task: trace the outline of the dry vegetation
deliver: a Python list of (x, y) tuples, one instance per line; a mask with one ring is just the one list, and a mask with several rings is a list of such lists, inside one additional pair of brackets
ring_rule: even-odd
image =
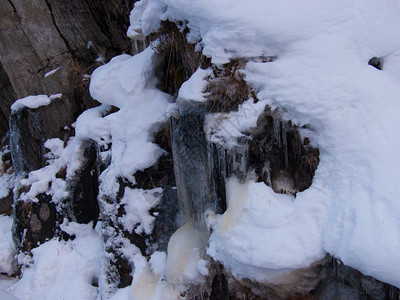
[(189, 79), (192, 74), (200, 67), (205, 69), (211, 65), (210, 59), (206, 57), (200, 52), (195, 52), (195, 45), (187, 42), (185, 37), (188, 31), (186, 28), (179, 29), (176, 24), (165, 20), (158, 32), (151, 37), (152, 41), (159, 40), (157, 47), (158, 54), (155, 73), (160, 81), (158, 88), (163, 91), (171, 95), (176, 96), (182, 83)]

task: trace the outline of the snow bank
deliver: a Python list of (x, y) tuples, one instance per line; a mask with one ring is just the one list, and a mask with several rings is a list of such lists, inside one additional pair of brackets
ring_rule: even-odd
[(52, 100), (54, 100), (62, 97), (62, 94), (56, 94), (54, 95), (48, 96), (46, 95), (28, 96), (24, 98), (16, 100), (11, 106), (11, 110), (13, 111), (17, 111), (23, 107), (27, 107), (33, 109), (37, 108), (41, 106), (46, 106), (50, 104)]
[[(320, 151), (320, 161), (312, 187), (292, 199), (275, 195), (266, 187), (251, 182), (244, 200), (235, 199), (245, 208), (232, 211), (238, 213), (225, 233), (222, 226), (230, 214), (229, 210), (220, 220), (210, 241), (210, 253), (230, 267), (235, 274), (257, 278), (270, 278), (265, 271), (306, 267), (313, 261), (319, 259), (325, 251), (340, 258), (344, 263), (378, 279), (400, 287), (400, 221), (398, 217), (400, 210), (397, 187), (400, 159), (397, 153), (400, 143), (398, 132), (400, 128), (400, 103), (399, 66), (400, 40), (396, 38), (400, 33), (400, 8), (397, 1), (390, 0), (383, 3), (370, 0), (343, 1), (311, 0), (299, 2), (292, 1), (254, 0), (243, 2), (205, 0), (188, 5), (185, 0), (142, 0), (135, 5), (141, 10), (131, 14), (131, 22), (141, 25), (144, 34), (157, 29), (161, 20), (185, 20), (190, 31), (187, 37), (190, 41), (198, 43), (215, 64), (223, 64), (236, 57), (278, 56), (276, 61), (267, 63), (252, 61), (245, 68), (246, 80), (257, 92), (258, 102), (281, 110), (284, 116), (300, 126), (306, 125), (310, 130), (302, 131)], [(383, 72), (367, 64), (373, 56), (383, 57)], [(245, 235), (252, 231), (259, 235), (268, 232), (269, 239)], [(254, 210), (261, 210), (269, 219), (259, 215)], [(268, 201), (278, 206), (277, 211)]]
[[(66, 242), (61, 240), (53, 239), (32, 250), (33, 257), (30, 266), (23, 271), (21, 280), (8, 289), (15, 295), (22, 300), (39, 299), (66, 299), (74, 300), (77, 299), (97, 299), (97, 289), (93, 284), (98, 284), (98, 277), (100, 273), (100, 264), (103, 254), (103, 249), (101, 237), (92, 229), (92, 224), (83, 224), (71, 223), (62, 225), (62, 229), (68, 233), (76, 236), (75, 240)], [(21, 259), (25, 259), (21, 255)]]
[(208, 254), (232, 268), (233, 275), (238, 278), (248, 278), (260, 282), (274, 282), (274, 278), (290, 271), (310, 265), (317, 260), (322, 259), (326, 253), (321, 249), (322, 237), (319, 231), (319, 222), (323, 221), (326, 216), (325, 207), (319, 203), (319, 199), (313, 199), (302, 205), (298, 203), (290, 196), (276, 193), (263, 183), (255, 183), (250, 180), (242, 184), (235, 178), (231, 178), (227, 184), (227, 210), (222, 216), (218, 216), (213, 222), (214, 231), (210, 239), (210, 246), (208, 250)]

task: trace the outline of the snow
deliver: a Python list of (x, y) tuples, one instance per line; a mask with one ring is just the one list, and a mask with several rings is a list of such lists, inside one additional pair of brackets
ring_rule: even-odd
[(136, 189), (132, 189), (126, 186), (124, 195), (121, 200), (120, 204), (124, 206), (125, 214), (119, 218), (119, 221), (124, 227), (128, 232), (132, 233), (134, 229), (136, 234), (141, 235), (139, 234), (143, 233), (150, 235), (153, 229), (153, 224), (155, 217), (150, 215), (149, 212), (151, 208), (158, 204), (161, 199), (162, 193), (162, 188), (157, 188), (150, 190)]
[(24, 178), (19, 180), (20, 185), (25, 186), (30, 186), (29, 191), (21, 193), (19, 200), (38, 202), (37, 195), (42, 193), (46, 193), (52, 196), (52, 201), (56, 204), (68, 196), (68, 192), (66, 189), (66, 184), (65, 180), (56, 177), (57, 172), (62, 168), (68, 166), (67, 172), (71, 177), (81, 163), (82, 163), (82, 154), (79, 148), (78, 139), (76, 138), (71, 138), (70, 142), (65, 148), (63, 141), (57, 138), (46, 140), (44, 146), (51, 151), (47, 155), (47, 159), (48, 165), (42, 168), (29, 173), (28, 178)]
[[(0, 198), (4, 198), (8, 196), (10, 192), (13, 188), (15, 183), (15, 175), (10, 165), (8, 169), (7, 168), (6, 170), (7, 166), (1, 159), (0, 162)], [(4, 157), (2, 156), (6, 154), (6, 152), (9, 152), (9, 149), (3, 149), (0, 153), (0, 157)]]
[(183, 83), (179, 90), (178, 97), (178, 101), (188, 101), (205, 102), (206, 100), (204, 93), (208, 83), (208, 78), (212, 75), (212, 70), (208, 69), (204, 70), (205, 69), (198, 68), (192, 75), (188, 80)]
[(62, 66), (58, 67), (57, 68), (52, 70), (48, 72), (44, 75), (44, 78), (48, 78), (47, 77), (52, 75), (58, 71), (61, 67)]
[(52, 100), (54, 100), (62, 97), (62, 94), (57, 94), (49, 96), (45, 95), (28, 96), (24, 98), (16, 100), (11, 106), (11, 110), (13, 111), (17, 111), (25, 107), (32, 108), (30, 109), (35, 109), (41, 106), (46, 106), (50, 104)]
[[(398, 135), (400, 104), (399, 66), (400, 40), (396, 38), (400, 33), (400, 8), (397, 1), (390, 0), (383, 3), (363, 0), (347, 1), (310, 0), (299, 2), (292, 1), (254, 0), (243, 2), (205, 0), (188, 5), (184, 0), (149, 0), (136, 3), (140, 10), (131, 14), (131, 22), (141, 26), (145, 34), (157, 29), (161, 20), (186, 21), (190, 32), (186, 38), (202, 47), (202, 52), (218, 65), (228, 62), (231, 58), (244, 57), (251, 61), (245, 66), (246, 81), (256, 90), (260, 105), (267, 105), (280, 110), (285, 118), (300, 126), (306, 125), (310, 129), (302, 131), (320, 151), (320, 163), (311, 187), (294, 198), (281, 197), (262, 184), (249, 183), (249, 192), (239, 203), (248, 209), (236, 209), (219, 218), (226, 219), (232, 213), (235, 217), (230, 224), (229, 234), (223, 232), (220, 219), (210, 240), (209, 252), (240, 277), (245, 275), (257, 279), (270, 279), (269, 272), (304, 267), (321, 258), (325, 251), (341, 259), (344, 263), (378, 279), (400, 287), (400, 233), (399, 206), (397, 186), (400, 159), (397, 153), (400, 143)], [(367, 64), (373, 56), (383, 57), (383, 72)], [(277, 56), (276, 61), (266, 63), (252, 59), (261, 56)], [(259, 238), (261, 229), (267, 229), (269, 240)], [(238, 136), (246, 128), (239, 125), (233, 135)], [(267, 206), (269, 200), (279, 207), (279, 215), (272, 205)], [(228, 148), (234, 144), (234, 139), (226, 141)], [(260, 215), (250, 209), (260, 210), (265, 213)], [(270, 224), (264, 215), (270, 216)]]
[(130, 299), (140, 299), (159, 300), (157, 299), (173, 300), (180, 299), (179, 295), (179, 291), (172, 286), (165, 282), (163, 275), (153, 273), (150, 268), (149, 264), (142, 260), (141, 263), (136, 264), (137, 268), (135, 274), (132, 284), (132, 290)]
[(4, 174), (0, 176), (0, 198), (3, 198), (7, 196), (12, 188), (14, 184), (15, 179), (15, 175), (14, 174), (4, 173)]
[(217, 216), (217, 221), (214, 220), (212, 227), (214, 231), (211, 237), (208, 252), (211, 256), (226, 265), (231, 266), (231, 270), (234, 276), (241, 279), (246, 278), (261, 282), (274, 282), (274, 278), (289, 271), (301, 268), (309, 265), (325, 256), (325, 252), (321, 249), (322, 237), (319, 231), (319, 224), (325, 216), (324, 207), (318, 203), (318, 199), (313, 200), (306, 204), (301, 206), (290, 196), (282, 194), (277, 194), (269, 187), (262, 183), (256, 183), (250, 180), (245, 183), (240, 183), (238, 179), (232, 177), (227, 184), (227, 211), (221, 216)]
[(16, 263), (15, 259), (16, 251), (12, 238), (11, 234), (11, 230), (13, 221), (12, 217), (0, 215), (0, 273), (6, 273), (10, 275), (15, 271), (16, 267)]
[[(395, 0), (380, 2), (369, 0), (344, 1), (310, 0), (299, 2), (287, 0), (212, 1), (206, 0), (192, 3), (182, 0), (142, 0), (137, 2), (130, 16), (129, 37), (136, 39), (158, 30), (162, 20), (184, 21), (190, 32), (186, 37), (218, 66), (233, 58), (244, 57), (249, 61), (242, 71), (247, 82), (257, 93), (258, 102), (251, 98), (240, 105), (237, 112), (208, 115), (206, 125), (207, 137), (226, 148), (235, 148), (238, 139), (254, 126), (266, 105), (279, 109), (284, 118), (301, 127), (301, 134), (320, 150), (320, 162), (311, 187), (295, 196), (277, 194), (269, 187), (250, 178), (245, 183), (231, 177), (227, 183), (227, 211), (221, 215), (208, 214), (207, 222), (213, 233), (186, 224), (171, 237), (167, 253), (155, 252), (148, 262), (138, 248), (123, 239), (121, 251), (135, 267), (132, 286), (117, 291), (111, 299), (177, 299), (187, 283), (201, 283), (208, 274), (207, 254), (224, 265), (236, 278), (281, 284), (285, 274), (309, 266), (324, 257), (327, 252), (367, 275), (400, 287), (400, 205), (398, 194), (399, 169), (400, 89), (400, 6)], [(20, 184), (32, 187), (20, 199), (34, 201), (39, 193), (48, 192), (56, 204), (66, 197), (65, 181), (54, 176), (63, 166), (67, 166), (67, 178), (72, 178), (83, 161), (81, 145), (90, 138), (106, 149), (100, 155), (102, 159), (112, 161), (101, 175), (100, 195), (115, 196), (119, 189), (118, 178), (123, 178), (135, 184), (135, 172), (153, 166), (164, 152), (153, 140), (153, 135), (177, 108), (171, 97), (156, 88), (157, 80), (154, 75), (156, 50), (150, 47), (135, 56), (123, 54), (95, 70), (91, 77), (90, 94), (103, 105), (85, 111), (73, 125), (76, 135), (65, 144), (60, 139), (51, 139), (44, 145), (50, 150), (47, 167), (32, 172)], [(69, 241), (53, 239), (32, 250), (33, 257), (18, 256), (25, 267), (21, 279), (6, 288), (21, 299), (96, 299), (100, 290), (92, 285), (98, 280), (105, 245), (91, 224), (64, 223), (61, 229), (77, 237)], [(118, 219), (126, 231), (139, 234), (152, 232), (154, 217), (148, 211), (160, 201), (161, 188), (147, 191), (126, 187), (121, 203), (127, 213)], [(205, 102), (204, 90), (212, 71), (199, 69), (179, 89), (178, 105), (184, 105), (185, 101)], [(12, 273), (15, 253), (10, 235), (11, 217), (0, 216), (0, 272)], [(37, 108), (61, 96), (32, 95), (18, 100), (10, 107), (14, 112), (24, 107)], [(1, 193), (5, 195), (12, 177), (5, 174), (0, 178)], [(382, 57), (383, 71), (368, 65), (369, 58)], [(274, 62), (263, 62), (262, 56), (276, 56)], [(112, 107), (119, 108), (117, 112), (109, 113)]]
[(5, 300), (18, 300), (18, 298), (17, 298), (13, 295), (5, 290), (0, 288), (0, 299)]
[(96, 287), (92, 286), (92, 283), (97, 281), (100, 273), (100, 264), (103, 254), (103, 248), (101, 238), (92, 228), (92, 224), (64, 223), (62, 227), (64, 231), (77, 237), (72, 241), (66, 241), (53, 239), (32, 250), (33, 255), (31, 265), (23, 271), (22, 277), (19, 281), (8, 289), (21, 300), (40, 299), (68, 299), (72, 300), (79, 299), (96, 299), (98, 291)]
[(109, 195), (115, 194), (115, 177), (125, 177), (134, 184), (135, 181), (133, 174), (139, 170), (143, 170), (153, 165), (163, 153), (162, 149), (152, 142), (152, 134), (156, 131), (159, 124), (168, 120), (169, 114), (174, 108), (175, 104), (170, 103), (170, 96), (156, 89), (157, 80), (153, 75), (154, 69), (155, 51), (149, 47), (141, 53), (135, 56), (121, 55), (113, 59), (107, 64), (98, 68), (93, 72), (90, 87), (92, 97), (104, 104), (116, 106), (121, 110), (104, 118), (109, 126), (109, 133), (112, 138), (112, 150), (111, 165), (102, 175), (102, 190)]
[(166, 259), (166, 254), (165, 252), (155, 251), (151, 256), (150, 260), (149, 261), (151, 269), (154, 274), (162, 274), (163, 270), (164, 271)]
[(207, 139), (211, 142), (218, 144), (229, 149), (237, 145), (238, 138), (246, 135), (244, 133), (252, 128), (256, 127), (258, 118), (265, 108), (265, 103), (259, 102), (254, 104), (254, 99), (250, 98), (238, 107), (238, 111), (234, 111), (227, 113), (215, 113), (206, 115), (206, 127)]

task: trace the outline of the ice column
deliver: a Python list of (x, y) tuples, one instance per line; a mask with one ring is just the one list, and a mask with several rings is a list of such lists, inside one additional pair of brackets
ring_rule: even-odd
[(179, 119), (171, 118), (171, 131), (172, 147), (174, 162), (174, 168), (178, 193), (179, 202), (186, 218), (186, 223), (193, 224), (204, 223), (204, 212), (209, 208), (215, 210), (217, 205), (212, 175), (212, 166), (210, 166), (207, 151), (208, 146), (205, 135), (204, 126), (205, 106), (203, 102), (185, 101), (179, 101), (177, 101), (180, 112)]

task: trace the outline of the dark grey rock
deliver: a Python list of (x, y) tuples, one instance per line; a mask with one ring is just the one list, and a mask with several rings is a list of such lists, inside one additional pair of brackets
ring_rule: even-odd
[(12, 214), (13, 196), (13, 192), (11, 189), (6, 197), (0, 199), (0, 214), (5, 215), (11, 216)]
[(79, 223), (88, 223), (92, 221), (96, 224), (99, 214), (99, 208), (97, 199), (98, 193), (98, 182), (97, 159), (97, 145), (95, 141), (90, 140), (83, 143), (81, 149), (83, 160), (79, 169), (72, 177), (67, 180), (68, 189), (70, 190), (71, 198), (67, 199), (66, 202), (69, 207), (70, 214), (67, 216), (71, 219)]
[(27, 252), (48, 240), (54, 237), (56, 229), (56, 207), (51, 201), (51, 196), (50, 196), (43, 193), (36, 196), (39, 201), (36, 203), (28, 201), (17, 201), (14, 207), (14, 222), (12, 231), (14, 242), (18, 249), (22, 251)]
[(383, 68), (383, 58), (379, 57), (374, 57), (369, 60), (368, 64), (374, 67), (379, 70), (382, 70)]
[(16, 98), (16, 96), (10, 81), (7, 74), (4, 69), (0, 60), (0, 137), (5, 136), (9, 128), (9, 116), (11, 111), (10, 107)]
[(328, 300), (345, 299), (349, 299), (353, 300), (362, 299), (359, 294), (357, 290), (348, 286), (347, 286), (342, 283), (338, 282), (334, 282), (327, 286), (327, 287), (324, 292), (320, 297), (321, 300)]
[(17, 111), (13, 111), (10, 118), (10, 148), (14, 167), (16, 174), (27, 173), (45, 166), (46, 160), (44, 156), (47, 151), (43, 145), (46, 140), (52, 138), (56, 138), (65, 139), (65, 135), (70, 134), (63, 128), (74, 122), (74, 113), (76, 109), (68, 98), (54, 99), (48, 106), (42, 106), (35, 109), (30, 109), (26, 107), (22, 108)]

